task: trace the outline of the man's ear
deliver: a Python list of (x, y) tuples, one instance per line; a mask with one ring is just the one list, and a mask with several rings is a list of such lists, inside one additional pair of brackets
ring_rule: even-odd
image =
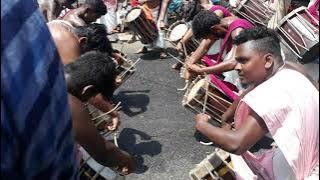
[(218, 25), (214, 25), (210, 27), (211, 31), (212, 32), (216, 30), (217, 26)]
[(87, 37), (80, 37), (78, 41), (79, 41), (79, 44), (86, 44), (88, 39)]
[(94, 95), (95, 89), (96, 88), (92, 85), (89, 85), (85, 86), (82, 90), (81, 95), (84, 97), (91, 96), (93, 93)]
[(272, 68), (272, 67), (274, 63), (274, 57), (269, 53), (268, 53), (264, 55), (265, 63), (265, 68), (268, 69)]

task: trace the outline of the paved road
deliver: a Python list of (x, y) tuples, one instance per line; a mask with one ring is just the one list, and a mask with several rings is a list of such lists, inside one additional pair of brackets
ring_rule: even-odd
[[(171, 59), (162, 60), (158, 59), (159, 55), (153, 53), (142, 56), (142, 60), (137, 65), (137, 72), (123, 84), (115, 94), (115, 99), (122, 102), (122, 129), (119, 135), (119, 146), (127, 151), (136, 155), (138, 167), (137, 172), (126, 177), (127, 180), (184, 180), (188, 179), (188, 172), (198, 163), (214, 150), (214, 147), (203, 146), (196, 142), (194, 136), (194, 129), (193, 114), (183, 107), (181, 103), (183, 92), (176, 90), (184, 85), (183, 80), (179, 78), (179, 72), (171, 70), (170, 66), (175, 62)], [(123, 52), (127, 53), (129, 57), (135, 60), (140, 56), (132, 53), (142, 46), (138, 42), (133, 44), (124, 44)], [(121, 46), (117, 44), (113, 46), (120, 50)]]

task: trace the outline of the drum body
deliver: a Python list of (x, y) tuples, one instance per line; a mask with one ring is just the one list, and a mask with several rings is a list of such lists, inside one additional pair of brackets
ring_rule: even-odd
[(185, 94), (182, 102), (183, 106), (187, 107), (187, 108), (196, 113), (202, 113), (203, 111), (203, 107), (206, 106), (205, 111), (206, 114), (210, 115), (212, 119), (221, 123), (221, 118), (223, 114), (229, 107), (232, 103), (232, 101), (220, 90), (215, 86), (208, 80), (205, 78), (197, 77), (190, 85), (187, 90)]
[(82, 158), (81, 162), (80, 163), (80, 168), (79, 172), (80, 180), (117, 180), (121, 178), (123, 176), (118, 175), (116, 172), (109, 168), (101, 165), (98, 163), (81, 147), (80, 150)]
[[(277, 32), (281, 38), (281, 42), (287, 46), (298, 58), (299, 61), (304, 64), (312, 61), (319, 57), (319, 21), (315, 20), (313, 16), (308, 12), (306, 7), (301, 7), (294, 10), (284, 17), (279, 23), (277, 28)], [(311, 22), (317, 22), (316, 26)]]
[(235, 174), (233, 170), (233, 166), (231, 160), (230, 154), (220, 149), (219, 150), (211, 154), (198, 164), (197, 163), (196, 167), (189, 172), (190, 179), (195, 180), (216, 180), (220, 179), (229, 180), (234, 180), (236, 179)]
[(243, 0), (235, 10), (237, 13), (237, 14), (246, 19), (252, 23), (259, 26), (267, 26), (269, 21), (271, 18), (275, 13), (276, 12), (272, 9), (266, 4), (261, 0)]
[(134, 7), (136, 8), (132, 8), (128, 13), (125, 18), (125, 22), (127, 23), (129, 28), (137, 34), (142, 43), (146, 44), (150, 44), (154, 42), (157, 39), (158, 35), (158, 31), (155, 24), (152, 20), (148, 20), (143, 10), (139, 7)]
[[(167, 35), (167, 39), (175, 46), (177, 46), (178, 42), (182, 39), (189, 29), (190, 28), (191, 28), (189, 24), (183, 21), (177, 21), (170, 26)], [(186, 52), (189, 55), (197, 49), (200, 43), (198, 40), (193, 37), (185, 44)]]

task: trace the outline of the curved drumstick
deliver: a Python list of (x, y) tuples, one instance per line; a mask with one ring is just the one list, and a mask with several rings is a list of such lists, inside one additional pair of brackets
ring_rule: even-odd
[(115, 107), (107, 112), (100, 115), (94, 118), (92, 118), (92, 122), (93, 121), (97, 119), (105, 116), (109, 114), (115, 110), (120, 106), (121, 102), (119, 102)]

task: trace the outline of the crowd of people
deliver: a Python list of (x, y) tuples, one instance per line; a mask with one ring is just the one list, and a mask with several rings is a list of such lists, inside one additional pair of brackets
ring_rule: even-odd
[[(126, 60), (121, 52), (113, 48), (108, 36), (119, 32), (119, 26), (124, 26), (123, 21), (117, 14), (119, 9), (117, 0), (85, 0), (81, 2), (74, 0), (3, 0), (1, 4), (1, 168), (1, 176), (5, 179), (79, 179), (79, 166), (83, 161), (79, 147), (83, 148), (99, 164), (113, 169), (121, 175), (127, 175), (135, 171), (135, 162), (132, 156), (104, 138), (99, 128), (92, 121), (92, 115), (89, 111), (88, 104), (103, 112), (109, 112), (110, 119), (102, 124), (102, 129), (113, 133), (120, 127), (120, 113), (115, 107), (112, 96), (114, 92), (123, 82), (117, 68)], [(232, 154), (234, 169), (238, 179), (319, 179), (319, 78), (311, 77), (301, 64), (288, 58), (284, 52), (277, 28), (289, 12), (293, 10), (291, 0), (273, 1), (251, 0), (262, 3), (273, 12), (264, 26), (237, 13), (245, 1), (235, 0), (132, 0), (125, 5), (142, 9), (146, 19), (152, 23), (158, 36), (153, 42), (145, 43), (137, 53), (146, 53), (150, 48), (160, 50), (160, 58), (167, 58), (164, 34), (170, 25), (170, 19), (185, 21), (189, 29), (175, 45), (174, 49), (182, 60), (172, 66), (173, 69), (184, 71), (186, 80), (191, 81), (196, 77), (209, 77), (209, 81), (223, 93), (233, 104), (223, 113), (220, 126), (215, 126), (210, 123), (214, 118), (202, 112), (195, 116), (195, 128), (218, 147)], [(266, 136), (272, 137), (275, 147), (259, 155), (253, 154), (248, 150)], [(319, 28), (319, 0), (310, 0), (306, 8), (315, 27)], [(193, 39), (197, 39), (199, 43), (192, 53), (186, 53), (185, 46)], [(134, 29), (129, 29), (133, 35), (132, 41), (141, 38), (141, 33)], [(319, 42), (319, 30), (313, 32), (317, 37)]]

